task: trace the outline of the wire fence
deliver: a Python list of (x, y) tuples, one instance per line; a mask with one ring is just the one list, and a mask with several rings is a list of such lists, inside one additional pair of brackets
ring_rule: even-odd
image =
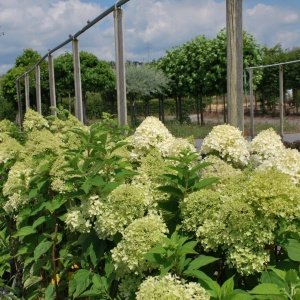
[(292, 61), (284, 62), (273, 64), (257, 66), (249, 67), (245, 69), (249, 72), (249, 83), (250, 111), (250, 132), (251, 138), (254, 138), (255, 134), (254, 125), (254, 103), (253, 82), (253, 71), (259, 69), (277, 67), (279, 67), (279, 105), (280, 123), (280, 127), (279, 132), (282, 137), (284, 133), (284, 71), (283, 66), (291, 64), (300, 63), (300, 60), (294, 60)]

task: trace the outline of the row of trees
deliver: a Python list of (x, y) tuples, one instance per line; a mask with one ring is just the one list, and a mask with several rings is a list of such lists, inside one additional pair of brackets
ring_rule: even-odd
[[(275, 110), (278, 97), (279, 81), (278, 71), (278, 67), (271, 67), (269, 68), (265, 68), (260, 71), (262, 75), (256, 90), (258, 99), (261, 104), (261, 109), (263, 114), (273, 112)], [(262, 64), (265, 65), (276, 64), (276, 63), (293, 61), (300, 60), (300, 48), (296, 48), (291, 50), (284, 50), (281, 45), (277, 45), (271, 48), (263, 47), (263, 53)], [(299, 91), (300, 87), (300, 63), (293, 63), (295, 64), (284, 65), (284, 90), (292, 90), (293, 100), (288, 104), (295, 106), (298, 113), (298, 110), (300, 103)]]
[[(204, 124), (204, 109), (213, 95), (226, 95), (226, 30), (221, 30), (214, 39), (209, 39), (204, 36), (199, 36), (186, 43), (167, 51), (165, 56), (158, 60), (149, 64), (133, 63), (127, 63), (127, 96), (130, 109), (132, 123), (136, 123), (136, 101), (140, 100), (144, 101), (144, 114), (149, 115), (149, 101), (154, 98), (159, 99), (159, 116), (164, 121), (164, 98), (174, 98), (176, 117), (182, 123), (188, 115), (185, 105), (187, 99), (194, 101), (199, 124)], [(114, 63), (100, 60), (93, 54), (82, 51), (80, 54), (83, 97), (85, 112), (90, 118), (100, 116), (101, 111), (116, 112), (116, 100)], [(15, 66), (5, 74), (1, 80), (0, 97), (1, 104), (0, 119), (4, 115), (14, 117), (13, 111), (16, 107), (15, 79), (42, 58), (37, 52), (27, 48), (16, 60)], [(244, 68), (257, 65), (300, 59), (300, 49), (285, 51), (279, 45), (269, 48), (260, 46), (250, 34), (244, 32), (243, 36), (244, 54)], [(55, 70), (56, 90), (58, 102), (69, 99), (65, 104), (72, 108), (72, 103), (74, 92), (72, 53), (64, 53), (55, 59)], [(278, 93), (278, 72), (273, 67), (255, 71), (254, 76), (254, 85), (264, 113), (274, 108)], [(300, 68), (297, 64), (286, 66), (285, 79), (285, 88), (294, 90), (295, 101), (300, 82)], [(49, 99), (48, 68), (45, 60), (41, 65), (42, 100), (44, 104), (44, 112), (47, 113), (47, 99)], [(33, 106), (35, 102), (35, 83), (34, 76), (31, 76), (30, 85), (30, 96)]]

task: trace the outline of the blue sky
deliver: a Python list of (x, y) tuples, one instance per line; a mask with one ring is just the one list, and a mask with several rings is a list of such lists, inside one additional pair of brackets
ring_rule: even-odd
[[(214, 37), (221, 28), (225, 27), (225, 0), (130, 0), (124, 7), (124, 26), (126, 58), (133, 60), (148, 61), (160, 57), (170, 48), (183, 43), (202, 33), (208, 37)], [(31, 48), (43, 55), (50, 49), (67, 39), (69, 34), (73, 34), (83, 27), (87, 20), (91, 20), (109, 7), (115, 4), (115, 0), (19, 0), (0, 0), (0, 32), (4, 31), (5, 35), (0, 37), (0, 74), (4, 74), (7, 70), (13, 66), (17, 56), (22, 54), (23, 49)], [(300, 0), (243, 0), (243, 21), (244, 29), (253, 34), (258, 43), (270, 46), (280, 43), (285, 48), (300, 47)], [(105, 20), (101, 22), (80, 37), (80, 49), (94, 53), (101, 59), (114, 60), (114, 44), (112, 15)], [(55, 53), (57, 55), (70, 50), (68, 46)]]

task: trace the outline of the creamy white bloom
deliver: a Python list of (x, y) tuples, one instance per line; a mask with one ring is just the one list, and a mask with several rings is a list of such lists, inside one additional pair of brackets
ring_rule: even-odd
[(276, 156), (271, 157), (268, 159), (263, 161), (261, 165), (257, 168), (262, 170), (265, 169), (275, 168), (281, 172), (290, 176), (292, 180), (297, 185), (300, 181), (300, 154), (298, 150), (294, 149), (282, 149), (284, 150), (279, 151)]
[(139, 186), (126, 184), (122, 184), (112, 191), (105, 200), (93, 200), (92, 202), (93, 210), (98, 213), (96, 216), (97, 220), (95, 224), (95, 229), (98, 234), (100, 238), (109, 238), (120, 232), (122, 233), (125, 227), (129, 225), (135, 219), (143, 217), (145, 210), (146, 205), (145, 196), (143, 189)]
[(0, 133), (0, 165), (1, 163), (5, 163), (8, 161), (12, 159), (17, 159), (19, 155), (23, 148), (19, 143), (18, 141), (8, 135), (4, 133)]
[(162, 240), (162, 239), (168, 231), (166, 226), (161, 217), (157, 215), (149, 215), (142, 218), (134, 220), (125, 230), (122, 239), (112, 251), (112, 257), (114, 264), (119, 276), (123, 277), (132, 272), (139, 274), (149, 269), (149, 266), (144, 257), (145, 254), (156, 244)]
[(89, 219), (88, 221), (83, 215), (82, 211), (74, 209), (72, 210), (70, 210), (66, 215), (66, 217), (65, 222), (68, 228), (72, 231), (78, 231), (82, 233), (90, 232), (90, 230), (92, 226)]
[(271, 127), (269, 129), (262, 131), (251, 141), (250, 146), (250, 150), (251, 160), (256, 166), (261, 164), (265, 161), (271, 159), (281, 156), (281, 151), (285, 150), (285, 146), (282, 142), (281, 138)]
[(226, 124), (224, 125), (219, 125), (214, 127), (207, 137), (204, 138), (200, 151), (200, 153), (204, 155), (213, 154), (220, 157), (226, 161), (235, 165), (241, 166), (245, 166), (248, 164), (250, 156), (248, 142), (244, 138), (241, 131), (235, 127)]
[(24, 117), (23, 127), (25, 132), (29, 132), (33, 130), (39, 130), (43, 128), (48, 128), (49, 126), (49, 125), (46, 119), (44, 119), (42, 115), (31, 109), (27, 109), (27, 110)]
[(163, 277), (149, 277), (141, 284), (139, 289), (136, 295), (136, 300), (170, 300), (168, 299), (177, 300), (209, 300), (210, 297), (206, 291), (199, 284), (191, 282), (187, 282), (174, 275), (168, 274)]

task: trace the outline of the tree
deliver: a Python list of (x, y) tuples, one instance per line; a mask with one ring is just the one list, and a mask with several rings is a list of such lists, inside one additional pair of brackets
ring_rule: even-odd
[[(109, 63), (98, 59), (95, 55), (84, 51), (80, 51), (81, 77), (84, 114), (84, 119), (86, 122), (87, 98), (87, 92), (95, 92), (99, 93), (103, 96), (115, 89), (115, 76), (112, 68)], [(60, 97), (65, 97), (74, 93), (73, 62), (73, 58), (71, 53), (66, 53), (61, 55), (55, 59), (55, 71), (57, 92)]]
[[(264, 115), (268, 110), (275, 111), (276, 104), (279, 94), (279, 75), (278, 67), (271, 67), (269, 68), (264, 68), (261, 70), (262, 76), (261, 80), (257, 86), (257, 91), (260, 96), (261, 108)], [(263, 52), (262, 65), (266, 65), (275, 64), (285, 61), (284, 52), (280, 44), (278, 44), (271, 48), (264, 47)]]
[[(33, 66), (42, 58), (38, 52), (31, 49), (25, 49), (21, 55), (17, 57), (15, 63), (14, 67), (9, 70), (3, 77), (2, 82), (2, 90), (3, 96), (6, 100), (14, 105), (17, 110), (16, 87), (16, 79)], [(48, 77), (47, 64), (45, 61), (41, 63), (41, 76), (42, 94), (42, 98), (44, 102), (49, 98)], [(35, 83), (35, 76), (34, 71), (30, 75), (30, 95), (31, 105), (34, 106), (36, 102)], [(21, 79), (21, 94), (23, 94), (24, 89), (24, 85)]]
[[(206, 104), (202, 96), (223, 95), (226, 93), (227, 87), (226, 73), (227, 67), (226, 53), (227, 43), (226, 32), (223, 28), (215, 38), (210, 40), (203, 36), (199, 36), (192, 40), (167, 52), (165, 56), (158, 61), (158, 65), (165, 73), (170, 80), (170, 85), (173, 97), (179, 97), (179, 107), (181, 107), (181, 99), (185, 96), (196, 98), (201, 117), (201, 124), (204, 123), (203, 111)], [(250, 34), (243, 32), (244, 54), (244, 68), (255, 65), (261, 62), (261, 48)], [(259, 82), (261, 73), (257, 72), (254, 79), (255, 83)], [(182, 116), (178, 119), (182, 120)]]
[[(131, 124), (136, 125), (135, 100), (141, 99), (145, 101), (145, 116), (149, 115), (149, 101), (151, 98), (158, 97), (161, 101), (161, 99), (166, 93), (168, 86), (169, 81), (162, 71), (148, 65), (144, 65), (136, 66), (138, 65), (128, 64), (126, 70), (126, 75), (127, 95), (130, 102), (131, 110)], [(160, 111), (161, 118), (163, 119), (163, 113), (164, 112)]]

